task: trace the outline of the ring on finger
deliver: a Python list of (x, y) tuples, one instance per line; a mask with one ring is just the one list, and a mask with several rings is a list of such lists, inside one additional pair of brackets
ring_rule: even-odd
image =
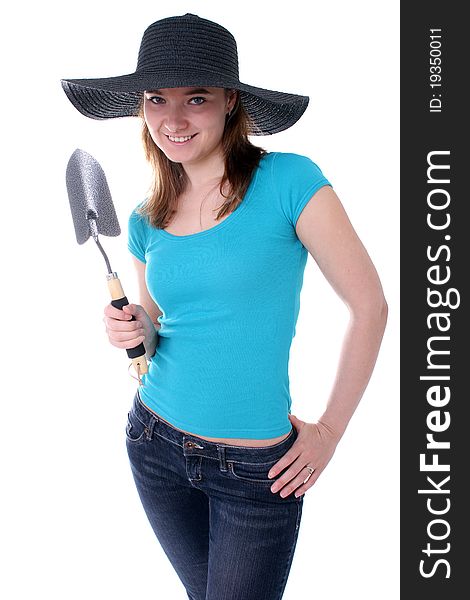
[(315, 470), (311, 467), (307, 465), (304, 467), (309, 471), (309, 475), (307, 477), (303, 482), (304, 484), (308, 482), (309, 478), (311, 477)]

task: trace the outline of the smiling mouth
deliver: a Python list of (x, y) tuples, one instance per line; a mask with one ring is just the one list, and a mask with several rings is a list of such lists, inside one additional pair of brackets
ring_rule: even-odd
[(171, 142), (181, 144), (185, 143), (189, 141), (194, 137), (198, 134), (194, 134), (189, 136), (171, 136), (167, 134), (164, 134)]

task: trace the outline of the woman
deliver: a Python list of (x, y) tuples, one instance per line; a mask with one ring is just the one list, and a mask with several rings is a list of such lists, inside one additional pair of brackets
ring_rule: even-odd
[[(129, 219), (129, 245), (138, 275), (141, 302), (117, 309), (108, 304), (103, 315), (110, 343), (117, 348), (132, 348), (143, 342), (150, 362), (148, 373), (143, 374), (128, 417), (126, 439), (131, 468), (142, 503), (155, 534), (192, 600), (275, 600), (283, 596), (297, 541), (304, 497), (329, 462), (366, 387), (376, 361), (387, 318), (387, 306), (378, 276), (329, 181), (309, 158), (294, 153), (268, 152), (252, 144), (247, 135), (273, 134), (294, 125), (306, 109), (309, 98), (250, 86), (239, 81), (237, 50), (233, 36), (220, 25), (191, 14), (159, 20), (144, 31), (136, 73), (104, 79), (62, 80), (63, 89), (76, 108), (90, 118), (141, 116), (145, 153), (153, 168), (154, 182), (148, 198), (134, 209)], [(337, 374), (325, 411), (315, 423), (305, 423), (290, 413), (288, 358), (299, 309), (299, 298), (308, 250), (351, 313)]]

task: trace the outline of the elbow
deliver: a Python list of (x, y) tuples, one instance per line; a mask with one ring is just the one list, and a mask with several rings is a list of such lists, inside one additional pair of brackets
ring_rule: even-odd
[(388, 304), (384, 296), (382, 296), (382, 299), (379, 310), (379, 315), (380, 321), (382, 324), (382, 331), (384, 331), (387, 323), (388, 317)]
[(351, 317), (355, 320), (366, 320), (375, 322), (384, 329), (388, 319), (388, 304), (383, 293), (381, 293), (374, 296), (370, 296), (366, 299), (363, 298), (362, 301), (356, 303), (352, 306), (349, 306)]
[(378, 314), (379, 318), (385, 322), (387, 321), (388, 315), (388, 304), (383, 293), (375, 300), (374, 305), (374, 311)]

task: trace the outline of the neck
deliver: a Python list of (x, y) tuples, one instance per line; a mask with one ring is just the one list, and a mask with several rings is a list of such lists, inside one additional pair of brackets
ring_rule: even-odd
[(189, 179), (188, 191), (194, 191), (203, 189), (214, 185), (223, 178), (225, 170), (225, 166), (223, 158), (221, 154), (212, 154), (201, 161), (188, 163), (183, 163), (182, 165)]

